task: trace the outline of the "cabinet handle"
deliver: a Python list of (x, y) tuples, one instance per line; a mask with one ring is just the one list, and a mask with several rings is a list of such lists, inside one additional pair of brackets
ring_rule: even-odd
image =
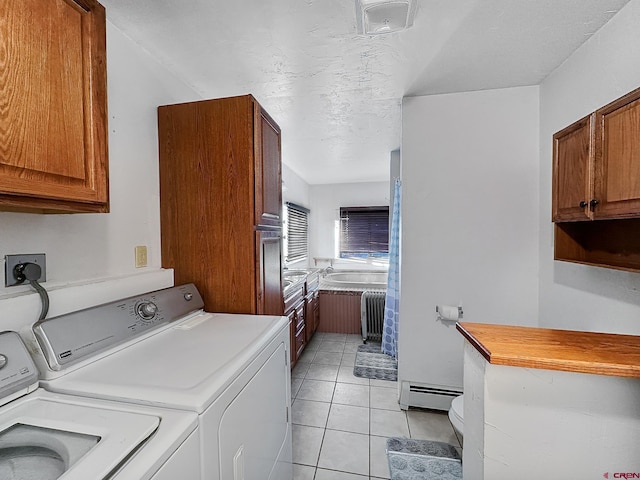
[(582, 208), (585, 208), (588, 204), (585, 200), (581, 201), (579, 205), (581, 209)]
[(592, 199), (589, 204), (592, 209), (596, 207), (599, 203), (600, 202), (596, 199)]

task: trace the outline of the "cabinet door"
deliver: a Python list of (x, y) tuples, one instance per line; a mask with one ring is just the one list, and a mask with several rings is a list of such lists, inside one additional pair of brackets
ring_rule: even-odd
[(0, 112), (0, 208), (28, 211), (72, 212), (77, 211), (108, 212), (106, 80), (106, 25), (104, 8), (94, 0), (4, 0), (0, 13), (0, 35), (3, 59), (1, 88), (3, 92), (3, 106)]
[(306, 302), (307, 301), (303, 300), (296, 307), (296, 313), (297, 319), (296, 330), (298, 331), (302, 328), (306, 326), (305, 315), (305, 308)]
[(315, 332), (319, 326), (320, 318), (320, 310), (319, 293), (317, 290), (315, 293), (314, 291), (313, 310), (313, 314), (312, 318), (313, 326), (313, 331)]
[(598, 203), (594, 209), (594, 218), (613, 218), (636, 217), (640, 215), (640, 149), (638, 145), (640, 137), (640, 89), (639, 89), (596, 111), (596, 180), (594, 197)]
[(556, 133), (553, 137), (553, 169), (552, 218), (554, 222), (585, 220), (592, 218), (589, 203), (592, 197), (592, 169), (594, 152), (592, 147), (593, 143), (593, 115), (590, 115)]
[(257, 289), (257, 313), (268, 315), (282, 315), (283, 311), (283, 305), (281, 275), (281, 237), (279, 232), (271, 231), (256, 231), (256, 248), (258, 253), (257, 257), (258, 261), (256, 278), (258, 282)]
[(296, 313), (295, 309), (286, 314), (289, 320), (290, 336), (290, 360), (291, 368), (293, 369), (297, 361), (296, 340)]
[(313, 319), (313, 294), (309, 294), (305, 299), (305, 316), (306, 338), (306, 342), (308, 343), (313, 335), (315, 331)]
[(255, 139), (257, 150), (255, 172), (255, 220), (258, 225), (273, 226), (280, 226), (281, 206), (281, 155), (280, 130), (276, 123), (257, 105), (257, 113)]
[(319, 317), (319, 309), (318, 292), (314, 291), (306, 297), (305, 306), (305, 318), (306, 338), (307, 342), (309, 342), (317, 329)]

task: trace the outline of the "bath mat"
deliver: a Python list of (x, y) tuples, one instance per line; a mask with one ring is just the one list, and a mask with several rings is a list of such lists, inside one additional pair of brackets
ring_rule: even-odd
[(451, 445), (441, 442), (417, 440), (393, 437), (387, 440), (387, 453), (391, 480), (462, 480), (462, 464), (457, 450)]
[(354, 369), (354, 374), (356, 377), (393, 381), (397, 381), (397, 362), (395, 358), (381, 352), (381, 343), (367, 343), (369, 344), (360, 345), (356, 354)]
[(444, 458), (456, 460), (462, 460), (455, 447), (447, 443), (442, 442), (395, 437), (387, 438), (387, 452), (410, 454)]

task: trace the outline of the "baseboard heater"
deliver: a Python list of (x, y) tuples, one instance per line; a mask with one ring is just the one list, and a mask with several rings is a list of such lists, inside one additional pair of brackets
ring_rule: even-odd
[(451, 388), (446, 388), (427, 385), (421, 385), (403, 381), (400, 396), (400, 404), (401, 408), (406, 410), (410, 407), (415, 407), (439, 410), (449, 410), (452, 400), (456, 397), (462, 394), (462, 390)]

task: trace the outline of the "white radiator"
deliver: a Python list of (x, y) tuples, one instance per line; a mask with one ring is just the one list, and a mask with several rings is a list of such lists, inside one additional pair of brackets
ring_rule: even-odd
[(367, 290), (362, 293), (361, 300), (361, 314), (362, 336), (365, 342), (369, 339), (377, 341), (381, 341), (383, 328), (386, 292), (377, 290)]

